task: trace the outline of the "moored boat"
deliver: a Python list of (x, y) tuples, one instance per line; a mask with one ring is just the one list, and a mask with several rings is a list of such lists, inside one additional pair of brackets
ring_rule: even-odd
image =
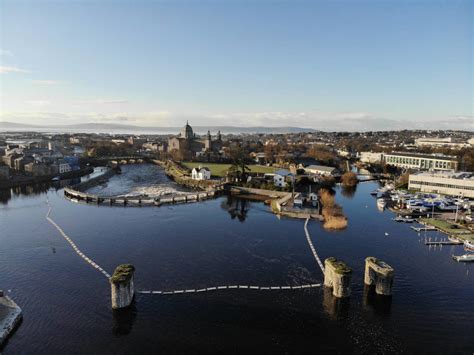
[(474, 251), (474, 243), (469, 241), (464, 241), (464, 249), (467, 251)]
[(381, 198), (380, 198), (378, 199), (377, 200), (377, 206), (380, 208), (385, 208), (386, 204), (386, 203), (385, 199)]
[(452, 255), (453, 259), (459, 262), (470, 262), (474, 261), (474, 254), (466, 254), (458, 256)]

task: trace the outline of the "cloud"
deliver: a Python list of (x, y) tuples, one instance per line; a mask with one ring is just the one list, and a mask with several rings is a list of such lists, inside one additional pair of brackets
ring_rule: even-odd
[[(180, 127), (188, 120), (192, 126), (227, 126), (246, 127), (259, 126), (270, 127), (287, 126), (316, 129), (326, 131), (381, 131), (411, 129), (422, 129), (426, 130), (451, 129), (474, 131), (474, 116), (466, 115), (459, 115), (427, 120), (413, 119), (392, 119), (378, 116), (370, 113), (358, 112), (328, 113), (311, 111), (291, 112), (270, 111), (266, 112), (236, 113), (186, 113), (163, 111), (157, 111), (137, 113), (122, 112), (108, 113), (89, 112), (79, 113), (44, 112), (8, 112), (0, 113), (0, 120), (36, 124), (70, 124), (91, 122), (96, 123), (132, 123), (138, 126), (161, 127)], [(49, 101), (43, 100), (34, 100), (29, 103), (41, 107), (49, 105)]]
[(28, 73), (29, 71), (27, 70), (12, 66), (0, 66), (0, 74), (15, 73)]
[(11, 57), (13, 56), (13, 52), (12, 52), (8, 50), (4, 50), (0, 49), (0, 56), (7, 56)]
[(27, 103), (27, 104), (35, 106), (47, 106), (51, 104), (51, 102), (47, 100), (30, 100), (25, 102)]
[(98, 104), (102, 105), (115, 104), (126, 104), (130, 102), (128, 100), (120, 99), (95, 99), (93, 100), (87, 100), (79, 101), (79, 103), (84, 104)]
[(60, 81), (54, 80), (32, 80), (33, 84), (42, 85), (56, 85), (61, 83)]

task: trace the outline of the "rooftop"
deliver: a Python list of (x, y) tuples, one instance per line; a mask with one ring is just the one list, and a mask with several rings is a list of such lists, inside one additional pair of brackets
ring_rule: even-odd
[(474, 180), (474, 172), (457, 172), (441, 171), (438, 171), (434, 172), (421, 172), (410, 175), (423, 176), (436, 177), (443, 178), (447, 178), (463, 180)]
[(428, 154), (412, 152), (391, 152), (384, 155), (406, 156), (407, 157), (418, 157), (423, 158), (434, 159), (439, 158), (437, 159), (453, 160), (457, 160), (457, 156), (450, 156), (442, 154)]
[(333, 167), (320, 165), (310, 165), (304, 168), (306, 169), (317, 170), (331, 172), (335, 170), (337, 168)]

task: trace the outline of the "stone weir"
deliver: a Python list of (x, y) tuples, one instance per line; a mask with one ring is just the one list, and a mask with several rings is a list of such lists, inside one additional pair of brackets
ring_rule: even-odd
[(0, 290), (0, 350), (7, 339), (19, 324), (22, 318), (22, 310), (17, 305), (10, 297), (6, 296), (2, 290)]
[(103, 196), (84, 192), (88, 189), (106, 181), (115, 174), (114, 169), (110, 169), (105, 173), (99, 176), (77, 185), (64, 188), (64, 196), (69, 199), (87, 203), (92, 203), (98, 205), (104, 204), (126, 206), (159, 206), (163, 204), (186, 203), (199, 201), (214, 198), (224, 191), (224, 184), (217, 184), (208, 190), (183, 194), (164, 197), (134, 196)]

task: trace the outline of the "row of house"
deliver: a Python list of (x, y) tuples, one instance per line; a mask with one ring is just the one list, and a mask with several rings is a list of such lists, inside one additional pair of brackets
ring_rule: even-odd
[(39, 176), (59, 174), (63, 174), (71, 171), (80, 169), (78, 156), (65, 156), (53, 148), (55, 147), (49, 144), (48, 148), (26, 144), (8, 144), (2, 148), (3, 153), (1, 160), (3, 164), (1, 178), (9, 178), (11, 170), (30, 176)]

